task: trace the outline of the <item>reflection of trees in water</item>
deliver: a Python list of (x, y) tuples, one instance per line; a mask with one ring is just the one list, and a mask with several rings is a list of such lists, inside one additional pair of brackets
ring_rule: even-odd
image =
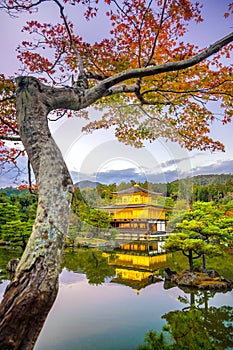
[[(180, 296), (179, 299), (186, 306), (181, 310), (172, 311), (162, 316), (168, 322), (164, 329), (166, 331), (158, 335), (154, 332), (149, 332), (147, 336), (147, 342), (138, 349), (169, 349), (178, 350), (182, 349), (193, 350), (203, 349), (208, 350), (220, 350), (233, 347), (233, 308), (229, 306), (216, 307), (208, 305), (209, 299), (213, 298), (216, 293), (211, 291), (196, 291), (185, 289), (184, 292), (189, 295), (189, 299), (187, 296)], [(72, 271), (85, 273), (90, 284), (100, 284), (104, 282), (105, 278), (115, 276), (115, 268), (108, 264), (107, 258), (103, 257), (102, 252), (88, 249), (88, 250), (66, 251), (63, 257), (63, 262), (62, 266)], [(167, 333), (173, 341), (172, 344), (166, 344)]]
[[(38, 264), (27, 272), (30, 276), (29, 280), (26, 278), (21, 281), (19, 286), (16, 279), (10, 286), (12, 292), (9, 297), (4, 296), (4, 303), (0, 303), (0, 314), (5, 316), (0, 318), (0, 338), (1, 350), (20, 349), (32, 349), (36, 341), (56, 297), (58, 289), (58, 278), (54, 279), (53, 283), (48, 282), (47, 289), (43, 289), (40, 282), (43, 278), (43, 267), (39, 268), (39, 272), (35, 271), (40, 262), (38, 260)], [(76, 257), (74, 251), (64, 257), (67, 268), (74, 271), (78, 271), (86, 273), (89, 283), (96, 284), (103, 283), (105, 278), (114, 275), (114, 269), (108, 266), (106, 258), (102, 257), (102, 252), (88, 250), (78, 252)], [(19, 312), (12, 314), (8, 312), (11, 308)], [(22, 338), (25, 328), (27, 331), (27, 336)], [(9, 254), (7, 260), (9, 260)]]
[(107, 258), (103, 256), (101, 251), (89, 249), (87, 250), (66, 251), (63, 256), (62, 268), (65, 267), (69, 270), (76, 272), (85, 273), (89, 283), (92, 284), (99, 284), (103, 283), (106, 278), (111, 277), (115, 275), (115, 268), (108, 265), (108, 262)]
[[(183, 309), (169, 312), (162, 317), (168, 322), (162, 333), (148, 332), (146, 343), (138, 348), (141, 349), (167, 349), (178, 350), (182, 349), (193, 350), (203, 349), (208, 350), (220, 350), (228, 348), (233, 348), (233, 308), (229, 306), (223, 306), (219, 307), (209, 306), (209, 299), (214, 297), (215, 292), (201, 291), (195, 292), (185, 289), (184, 293), (189, 294), (189, 298), (185, 296), (180, 296), (179, 299), (185, 305)], [(102, 284), (107, 277), (111, 277), (115, 275), (115, 268), (108, 264), (107, 258), (105, 258), (99, 250), (88, 250), (66, 251), (63, 257), (62, 267), (75, 272), (85, 273), (90, 284)], [(25, 294), (25, 302), (24, 306), (31, 325), (31, 335), (32, 343), (35, 342), (37, 337), (56, 296), (56, 291), (51, 285), (51, 293), (44, 294), (40, 293), (40, 298), (37, 302), (40, 307), (40, 314), (34, 307), (34, 300), (30, 302)], [(1, 250), (0, 259), (0, 269), (5, 268), (9, 258), (9, 251), (3, 254)], [(18, 314), (18, 318), (16, 321), (24, 327), (24, 312)], [(12, 329), (8, 326), (8, 331), (7, 336), (12, 336)], [(169, 344), (166, 341), (168, 334), (173, 342)], [(45, 307), (39, 302), (46, 297)], [(5, 322), (2, 321), (2, 329), (5, 329)], [(8, 347), (1, 346), (1, 349), (9, 350)], [(24, 344), (21, 343), (19, 348), (23, 349)], [(15, 252), (10, 258), (16, 258)], [(37, 288), (41, 288), (36, 284), (36, 279), (34, 283)], [(30, 295), (30, 289), (28, 289), (28, 295)], [(32, 271), (32, 275), (35, 276)]]
[[(194, 294), (193, 290), (190, 294), (190, 300), (186, 297), (179, 297), (179, 300), (187, 305), (181, 310), (172, 311), (162, 316), (167, 322), (160, 334), (152, 331), (148, 332), (144, 344), (137, 348), (141, 350), (158, 349), (169, 349), (178, 350), (182, 349), (193, 350), (203, 349), (208, 350), (221, 350), (229, 348), (233, 348), (233, 308), (230, 306), (224, 306), (218, 307), (212, 306), (208, 307), (208, 300), (214, 296), (215, 292), (199, 291)], [(165, 339), (167, 338), (166, 333), (168, 334), (171, 340), (171, 344), (166, 343)]]

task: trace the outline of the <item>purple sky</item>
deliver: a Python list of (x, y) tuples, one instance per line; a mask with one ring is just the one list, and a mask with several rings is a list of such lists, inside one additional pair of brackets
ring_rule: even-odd
[[(0, 11), (0, 31), (2, 34), (0, 38), (1, 48), (0, 65), (1, 71), (7, 74), (12, 74), (16, 72), (19, 67), (15, 50), (19, 43), (26, 38), (25, 34), (21, 32), (21, 30), (27, 19), (34, 19), (41, 20), (41, 22), (48, 22), (57, 23), (59, 20), (58, 8), (50, 3), (42, 4), (38, 13), (30, 15), (26, 14), (20, 14), (18, 18), (9, 17), (6, 13)], [(197, 44), (201, 47), (206, 46), (232, 31), (233, 25), (232, 17), (227, 19), (222, 16), (227, 9), (227, 4), (231, 1), (227, 0), (203, 0), (204, 4), (202, 14), (204, 18), (204, 22), (191, 25), (187, 37), (192, 43)], [(77, 8), (71, 6), (67, 8), (66, 12), (72, 20), (74, 22), (76, 31), (87, 41), (94, 41), (105, 37), (108, 33), (109, 26), (106, 18), (98, 16), (94, 19), (87, 21), (82, 16)]]

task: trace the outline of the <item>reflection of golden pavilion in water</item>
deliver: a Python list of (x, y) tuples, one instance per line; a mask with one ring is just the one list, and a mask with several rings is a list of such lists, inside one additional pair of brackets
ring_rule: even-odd
[(120, 248), (116, 252), (116, 256), (113, 257), (106, 253), (104, 253), (107, 258), (108, 256), (108, 264), (116, 267), (116, 277), (112, 279), (112, 282), (123, 284), (135, 289), (138, 294), (140, 289), (144, 288), (154, 282), (161, 281), (161, 278), (155, 276), (159, 276), (159, 269), (168, 266), (167, 260), (168, 254), (162, 253), (161, 254), (162, 250), (160, 246), (160, 242), (152, 241), (133, 241), (133, 242), (122, 244)]
[(161, 237), (165, 235), (166, 230), (167, 212), (170, 208), (157, 204), (162, 202), (163, 200), (162, 194), (147, 190), (135, 184), (134, 186), (126, 190), (112, 193), (113, 197), (114, 205), (102, 207), (102, 209), (112, 215), (111, 226), (115, 228), (119, 231), (118, 239), (137, 239), (146, 237), (151, 239)]

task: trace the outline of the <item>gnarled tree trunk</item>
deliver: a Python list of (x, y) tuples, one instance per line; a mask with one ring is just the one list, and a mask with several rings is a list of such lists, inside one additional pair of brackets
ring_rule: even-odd
[(65, 236), (68, 228), (70, 203), (72, 190), (72, 181), (61, 154), (52, 137), (48, 127), (47, 116), (51, 109), (36, 79), (28, 77), (19, 77), (17, 81), (17, 115), (20, 134), (35, 174), (38, 188), (38, 203), (37, 214), (30, 239), (18, 266), (14, 277), (5, 292), (0, 308), (0, 350), (21, 349), (33, 349), (34, 345), (49, 311), (56, 297), (58, 289), (58, 277)]

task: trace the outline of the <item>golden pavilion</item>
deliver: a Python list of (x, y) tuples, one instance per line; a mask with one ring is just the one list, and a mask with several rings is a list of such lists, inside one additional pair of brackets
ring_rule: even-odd
[(128, 189), (116, 192), (112, 192), (113, 198), (113, 205), (100, 208), (112, 215), (111, 226), (117, 229), (119, 233), (117, 238), (128, 239), (152, 239), (165, 236), (166, 232), (167, 213), (171, 208), (162, 205), (162, 193), (153, 192), (143, 188), (136, 184)]

